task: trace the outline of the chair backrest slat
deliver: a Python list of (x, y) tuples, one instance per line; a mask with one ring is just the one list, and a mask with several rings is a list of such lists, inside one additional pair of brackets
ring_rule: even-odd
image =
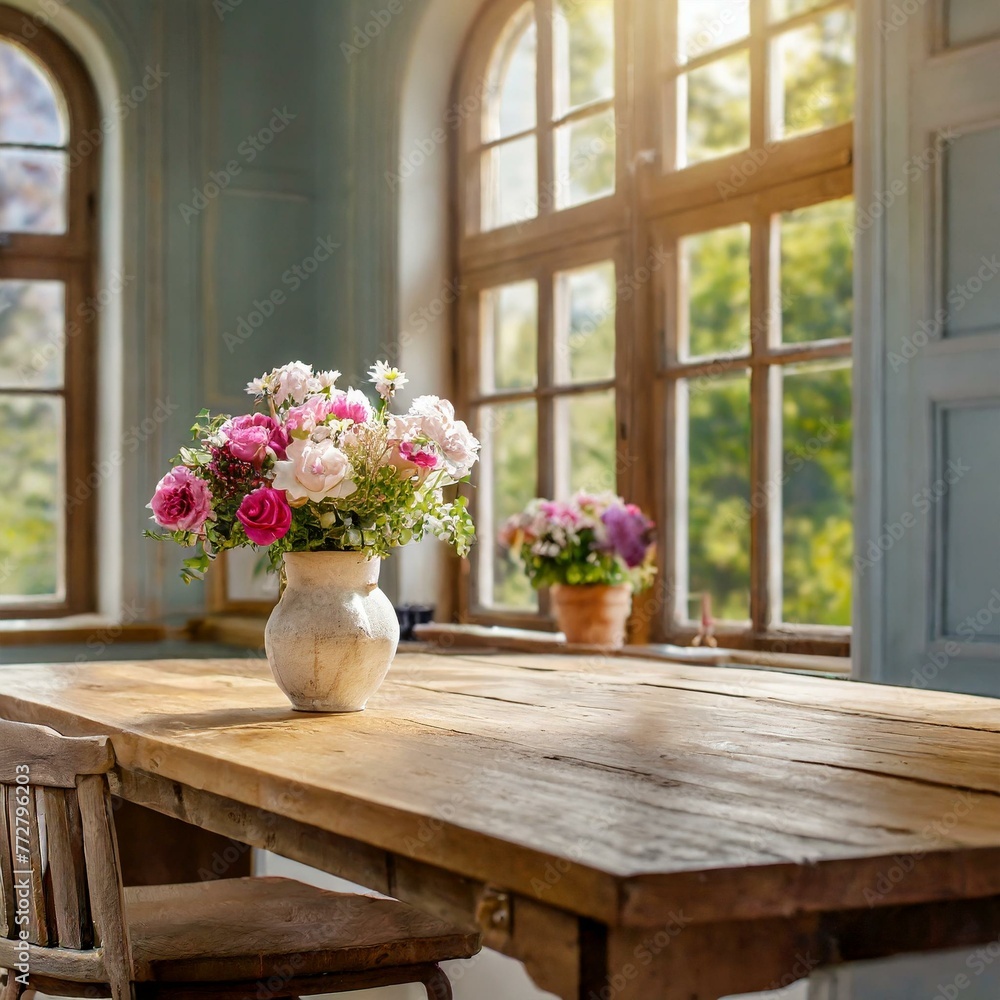
[(84, 848), (95, 942), (103, 948), (105, 961), (114, 1000), (129, 997), (132, 969), (124, 911), (124, 896), (120, 872), (120, 863), (114, 829), (113, 818), (106, 780), (103, 776), (92, 775), (79, 777), (77, 789), (82, 823)]
[[(41, 859), (39, 826), (36, 799), (31, 785), (8, 786), (7, 804), (8, 834), (11, 848), (13, 872), (18, 899), (24, 898), (27, 902), (29, 943), (45, 946), (50, 944), (47, 913), (45, 905), (44, 872)], [(22, 895), (22, 884), (28, 891)]]
[(15, 919), (16, 909), (16, 900), (14, 891), (12, 858), (13, 854), (8, 830), (7, 807), (8, 788), (0, 783), (0, 933), (7, 938), (14, 936), (16, 929)]
[(113, 749), (107, 737), (65, 737), (46, 727), (0, 720), (0, 783), (11, 785), (26, 773), (32, 785), (74, 789), (78, 775), (106, 774), (114, 765)]
[(48, 870), (51, 881), (56, 936), (61, 947), (75, 949), (89, 948), (93, 945), (83, 846), (82, 825), (76, 794), (64, 789), (42, 788), (47, 839)]
[(59, 962), (60, 977), (72, 982), (94, 982), (95, 971), (104, 976), (114, 1000), (131, 1000), (132, 963), (124, 914), (124, 899), (107, 775), (114, 765), (114, 753), (108, 738), (66, 738), (50, 729), (0, 720), (0, 929), (7, 940), (16, 940), (27, 916), (29, 940)]

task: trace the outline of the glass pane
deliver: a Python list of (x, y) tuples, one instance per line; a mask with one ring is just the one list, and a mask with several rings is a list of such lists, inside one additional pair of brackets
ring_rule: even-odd
[(853, 13), (849, 10), (834, 10), (814, 22), (781, 35), (775, 41), (775, 64), (779, 77), (778, 98), (783, 101), (783, 108), (777, 108), (778, 135), (785, 137), (796, 136), (850, 121), (854, 115), (855, 83), (855, 46)]
[(577, 107), (614, 96), (614, 0), (556, 0), (553, 24), (555, 52), (554, 80), (556, 114), (562, 115)]
[(537, 344), (538, 302), (537, 285), (535, 281), (525, 281), (492, 289), (483, 293), (481, 302), (482, 316), (482, 387), (484, 392), (533, 387), (537, 382)]
[(727, 45), (748, 36), (750, 31), (750, 0), (678, 0), (678, 57), (683, 62)]
[(616, 269), (611, 261), (557, 275), (556, 281), (558, 306), (555, 359), (556, 378), (559, 383), (576, 383), (612, 379), (615, 372)]
[(679, 156), (679, 166), (694, 164), (747, 148), (750, 134), (750, 82), (749, 53), (744, 50), (701, 67), (679, 78), (680, 104), (686, 117), (686, 128)]
[(54, 146), (63, 146), (67, 144), (68, 128), (67, 116), (61, 97), (41, 63), (23, 49), (11, 42), (4, 40), (0, 42), (0, 143), (9, 143)]
[(608, 111), (578, 119), (555, 130), (556, 152), (556, 208), (562, 209), (591, 201), (614, 193), (616, 184), (616, 132), (614, 111)]
[(854, 200), (849, 198), (784, 213), (780, 218), (781, 259), (782, 338), (787, 344), (834, 338), (843, 338), (852, 336), (853, 310), (853, 290)]
[(492, 148), (483, 154), (483, 181), (482, 226), (486, 230), (523, 222), (538, 215), (537, 169), (537, 148), (535, 136), (530, 136)]
[(533, 129), (536, 124), (537, 31), (533, 3), (523, 6), (509, 23), (494, 53), (490, 73), (492, 99), (486, 105), (485, 135), (489, 141)]
[(850, 625), (853, 547), (852, 514), (853, 509), (851, 371), (849, 366), (815, 365), (788, 368), (783, 377), (783, 620), (787, 623)]
[(29, 151), (18, 149), (0, 149), (0, 231), (58, 234), (66, 231), (66, 154), (52, 151)]
[(537, 493), (537, 413), (535, 401), (528, 401), (485, 407), (481, 411), (480, 437), (482, 442), (481, 484), (490, 506), (490, 516), (479, 520), (477, 529), (480, 540), (480, 592), (482, 601), (489, 606), (528, 610), (537, 608), (537, 595), (529, 583), (522, 567), (496, 541), (497, 531), (504, 520), (521, 510)]
[(680, 352), (682, 358), (748, 353), (750, 345), (750, 227), (747, 223), (690, 236), (680, 241), (681, 293), (682, 302)]
[(64, 283), (56, 281), (34, 281), (0, 280), (0, 387), (60, 388), (63, 380)]
[(6, 600), (60, 596), (62, 589), (61, 553), (63, 494), (63, 422), (62, 401), (57, 397), (0, 395), (0, 461), (5, 472), (4, 488), (0, 493), (0, 605)]
[(556, 400), (556, 418), (557, 492), (560, 496), (568, 496), (580, 489), (594, 492), (617, 491), (616, 462), (616, 415), (614, 390), (564, 397)]
[(770, 15), (772, 21), (780, 21), (823, 6), (830, 0), (770, 0)]
[(688, 414), (688, 579), (689, 617), (697, 620), (703, 594), (709, 596), (714, 619), (744, 621), (750, 618), (750, 399), (748, 375), (695, 379), (686, 386)]

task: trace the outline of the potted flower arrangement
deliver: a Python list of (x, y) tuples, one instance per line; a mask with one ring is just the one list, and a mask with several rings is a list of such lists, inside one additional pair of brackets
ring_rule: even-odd
[(500, 530), (500, 543), (516, 554), (535, 588), (550, 587), (556, 619), (568, 642), (612, 646), (623, 646), (633, 592), (650, 587), (655, 575), (653, 523), (635, 506), (612, 494), (591, 495), (581, 491), (567, 503), (535, 498), (522, 512), (507, 520)]
[(218, 553), (247, 545), (265, 548), (271, 567), (282, 574), (283, 593), (266, 626), (265, 650), (277, 683), (299, 711), (360, 711), (386, 675), (398, 644), (398, 621), (389, 600), (378, 588), (380, 562), (392, 549), (431, 534), (451, 544), (461, 556), (468, 552), (475, 533), (465, 498), (446, 499), (445, 490), (466, 479), (478, 457), (479, 443), (446, 400), (427, 395), (416, 398), (405, 413), (391, 413), (390, 402), (407, 380), (402, 372), (379, 361), (369, 373), (380, 398), (375, 406), (361, 390), (336, 388), (339, 371), (314, 372), (312, 367), (295, 361), (253, 380), (247, 387), (260, 408), (256, 412), (235, 416), (200, 413), (192, 429), (195, 445), (181, 449), (150, 501), (153, 519), (166, 533), (146, 532), (152, 537), (173, 540), (194, 550), (181, 571), (186, 581), (200, 579)]

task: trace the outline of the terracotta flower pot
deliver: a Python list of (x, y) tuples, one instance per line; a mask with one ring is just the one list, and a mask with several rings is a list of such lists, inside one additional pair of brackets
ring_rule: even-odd
[(555, 585), (551, 588), (552, 602), (558, 624), (568, 643), (610, 646), (621, 646), (625, 644), (627, 620), (631, 611), (632, 588), (630, 584), (614, 585)]
[(265, 627), (265, 645), (267, 657), (276, 682), (296, 710), (316, 712), (361, 712), (388, 672), (399, 641), (399, 624), (392, 604), (378, 586), (381, 559), (366, 559), (362, 552), (293, 552), (283, 555), (287, 584)]

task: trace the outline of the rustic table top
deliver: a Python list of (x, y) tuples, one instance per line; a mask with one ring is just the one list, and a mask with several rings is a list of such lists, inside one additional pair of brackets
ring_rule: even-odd
[(109, 733), (122, 769), (144, 771), (454, 872), (536, 896), (555, 906), (614, 925), (652, 926), (680, 908), (690, 920), (707, 921), (1000, 894), (1000, 703), (985, 699), (751, 670), (690, 666), (635, 659), (534, 655), (409, 653), (398, 656), (389, 677), (362, 715), (308, 715), (292, 712), (261, 660), (177, 660), (9, 666), (0, 670), (0, 716), (47, 724), (68, 734)]

